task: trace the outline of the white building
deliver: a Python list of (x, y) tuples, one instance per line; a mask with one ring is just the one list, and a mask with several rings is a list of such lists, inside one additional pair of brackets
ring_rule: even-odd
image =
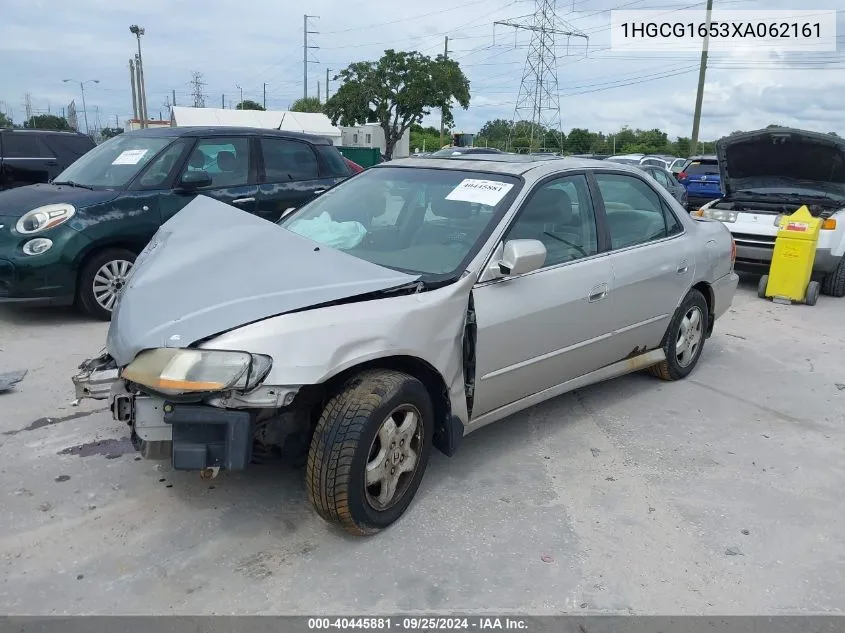
[(172, 122), (175, 127), (198, 126), (218, 127), (220, 126), (274, 129), (318, 135), (330, 139), (334, 145), (340, 145), (342, 136), (340, 128), (333, 126), (326, 115), (319, 113), (307, 113), (284, 111), (269, 111), (210, 108), (199, 108), (175, 106), (172, 109)]
[[(379, 148), (383, 155), (386, 151), (386, 145), (384, 131), (378, 123), (370, 123), (358, 126), (341, 127), (342, 139), (341, 146), (351, 147)], [(410, 129), (407, 129), (394, 148), (392, 158), (404, 158), (410, 156)]]

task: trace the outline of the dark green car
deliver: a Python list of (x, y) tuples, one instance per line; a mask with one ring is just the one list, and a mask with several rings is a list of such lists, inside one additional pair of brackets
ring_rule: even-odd
[(209, 196), (275, 223), (289, 209), (297, 208), (352, 173), (330, 140), (315, 136), (271, 130), (226, 127), (222, 128), (167, 128), (126, 133), (105, 142), (76, 161), (50, 183), (21, 187), (0, 193), (0, 303), (76, 305), (93, 316), (107, 321), (134, 260), (162, 224), (198, 195)]

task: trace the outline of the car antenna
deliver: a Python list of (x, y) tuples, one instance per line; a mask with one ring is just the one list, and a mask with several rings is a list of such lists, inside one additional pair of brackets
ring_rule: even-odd
[(287, 111), (284, 111), (280, 123), (277, 129), (277, 130), (281, 130), (282, 129), (282, 125), (284, 121)]

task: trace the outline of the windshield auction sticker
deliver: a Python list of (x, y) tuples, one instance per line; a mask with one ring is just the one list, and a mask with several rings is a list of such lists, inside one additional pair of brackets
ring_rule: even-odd
[(494, 206), (500, 202), (514, 185), (497, 181), (474, 179), (463, 179), (446, 197), (447, 200), (468, 202), (486, 205), (490, 206)]
[(734, 53), (767, 51), (782, 52), (808, 51), (815, 52), (835, 52), (837, 48), (837, 11), (817, 9), (805, 10), (732, 10), (714, 9), (709, 12), (702, 10), (680, 10), (651, 9), (647, 10), (611, 10), (611, 50), (631, 52), (675, 52), (708, 50)]
[(127, 150), (118, 155), (112, 163), (114, 165), (135, 165), (147, 154), (148, 150), (146, 149), (135, 149), (133, 150)]

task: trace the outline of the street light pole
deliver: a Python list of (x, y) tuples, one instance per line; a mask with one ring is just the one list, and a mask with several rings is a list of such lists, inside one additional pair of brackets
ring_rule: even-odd
[(145, 87), (143, 67), (141, 52), (141, 35), (145, 35), (145, 29), (136, 25), (131, 25), (129, 28), (130, 32), (136, 35), (138, 50), (138, 60), (137, 67), (139, 83), (139, 92), (141, 127), (143, 129), (148, 127), (147, 123), (148, 119), (146, 94)]
[(87, 109), (85, 100), (85, 96), (84, 87), (85, 83), (99, 83), (99, 80), (95, 79), (82, 81), (78, 81), (73, 79), (64, 79), (63, 82), (67, 83), (69, 82), (74, 83), (78, 83), (80, 88), (82, 98), (83, 112), (84, 116), (85, 128), (86, 135), (89, 135), (89, 128), (87, 116)]
[(236, 88), (239, 89), (240, 93), (240, 106), (242, 110), (243, 108), (243, 88), (236, 84)]

